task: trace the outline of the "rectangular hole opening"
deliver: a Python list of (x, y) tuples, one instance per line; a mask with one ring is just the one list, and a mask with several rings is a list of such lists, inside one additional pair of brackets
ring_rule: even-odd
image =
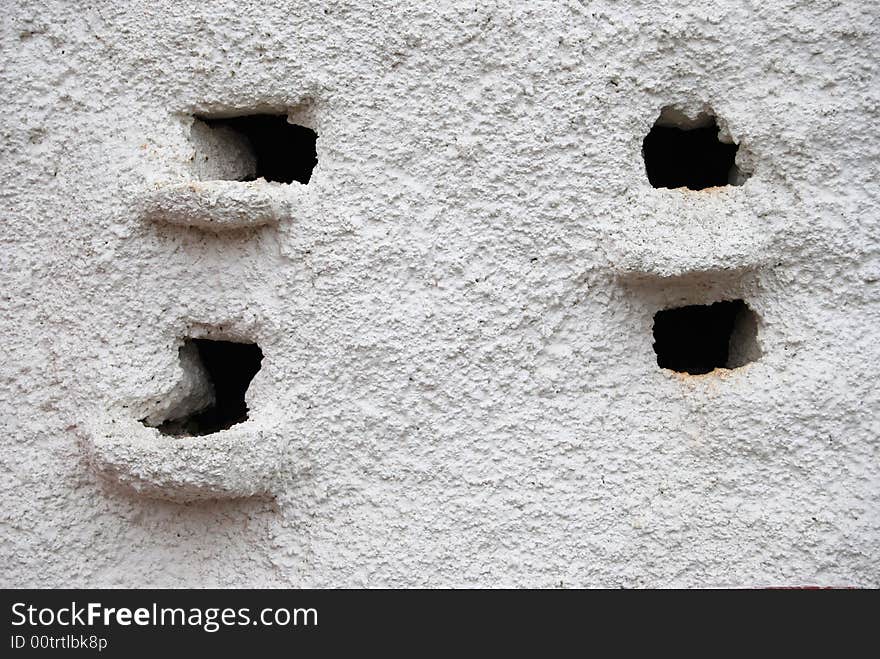
[(317, 162), (317, 133), (312, 128), (290, 122), (287, 114), (249, 114), (247, 115), (216, 118), (197, 116), (192, 129), (192, 137), (195, 147), (194, 165), (196, 176), (201, 180), (221, 180), (252, 181), (263, 178), (267, 181), (289, 184), (295, 181), (307, 185)]
[(742, 299), (718, 302), (708, 305), (694, 305), (662, 310), (655, 313), (653, 328), (654, 348), (660, 368), (693, 375), (707, 374), (716, 369), (734, 369), (757, 360), (761, 354), (757, 339), (758, 323), (757, 316)]
[(225, 430), (248, 419), (248, 410), (245, 395), (253, 378), (260, 369), (263, 353), (257, 344), (205, 339), (187, 339), (179, 352), (183, 378), (171, 395), (171, 399), (165, 404), (163, 418), (141, 420), (144, 424), (158, 429), (160, 433), (175, 436), (202, 436)]
[(730, 185), (742, 185), (748, 176), (737, 167), (736, 160), (738, 145), (730, 141), (721, 141), (721, 133), (716, 118), (712, 114), (702, 113), (692, 120), (668, 106), (663, 111), (644, 140), (642, 150), (647, 176), (653, 188), (685, 188), (697, 190)]

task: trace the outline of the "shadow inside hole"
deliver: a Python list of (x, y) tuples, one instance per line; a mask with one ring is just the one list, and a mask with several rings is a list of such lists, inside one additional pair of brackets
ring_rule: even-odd
[[(227, 429), (246, 420), (248, 411), (245, 395), (253, 378), (260, 369), (263, 356), (261, 349), (255, 344), (203, 339), (188, 339), (181, 349), (181, 364), (185, 371), (184, 379), (189, 388), (181, 404), (174, 406), (168, 418), (154, 426), (163, 434), (177, 436), (201, 436)], [(144, 420), (145, 425), (153, 425)]]
[(662, 368), (693, 375), (709, 373), (717, 368), (734, 369), (756, 360), (761, 356), (757, 340), (757, 315), (741, 300), (715, 302), (710, 305), (694, 305), (660, 311), (655, 314), (653, 327), (654, 345), (658, 365)]
[(710, 117), (711, 123), (696, 127), (681, 127), (661, 124), (659, 120), (643, 140), (643, 154), (648, 180), (654, 188), (675, 188), (686, 187), (693, 190), (729, 185), (741, 185), (745, 179), (735, 163), (738, 145), (719, 141), (719, 129), (714, 117)]
[[(197, 117), (193, 132), (197, 142), (202, 148), (196, 151), (196, 166), (203, 179), (212, 179), (249, 181), (261, 178), (271, 182), (307, 184), (317, 163), (316, 141), (317, 133), (312, 129), (301, 125), (289, 123), (286, 115), (255, 114), (236, 117), (215, 118)], [(207, 162), (213, 157), (215, 162)]]

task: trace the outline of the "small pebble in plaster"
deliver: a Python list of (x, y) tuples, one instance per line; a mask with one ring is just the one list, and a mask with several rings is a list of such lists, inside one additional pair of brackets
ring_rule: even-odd
[(256, 344), (202, 339), (187, 339), (180, 351), (182, 367), (184, 371), (184, 381), (193, 383), (184, 399), (167, 406), (169, 411), (160, 420), (154, 416), (143, 419), (145, 425), (156, 427), (162, 434), (178, 436), (194, 436), (205, 435), (220, 431), (247, 420), (248, 409), (244, 398), (251, 381), (259, 370), (263, 356), (261, 349)]
[(656, 188), (677, 188), (686, 187), (693, 190), (700, 190), (712, 187), (743, 184), (748, 176), (735, 164), (738, 147), (719, 128), (715, 116), (708, 112), (701, 112), (693, 119), (672, 108), (665, 108), (647, 136), (643, 140), (643, 154), (647, 176), (652, 186)]
[(757, 360), (761, 354), (757, 339), (757, 315), (741, 300), (715, 302), (710, 305), (694, 305), (663, 310), (655, 313), (653, 326), (654, 346), (658, 364), (662, 368), (693, 375), (709, 373), (717, 368), (733, 369)]
[(191, 135), (196, 146), (194, 164), (196, 176), (202, 180), (220, 179), (225, 180), (251, 181), (262, 178), (270, 182), (307, 184), (317, 163), (316, 143), (317, 135), (313, 129), (289, 122), (287, 115), (253, 114), (241, 116), (216, 118), (196, 116)]

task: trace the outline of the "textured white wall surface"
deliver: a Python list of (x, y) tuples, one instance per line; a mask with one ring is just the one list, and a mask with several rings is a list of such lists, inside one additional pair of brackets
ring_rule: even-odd
[[(5, 2), (0, 57), (0, 331), (1, 579), (4, 586), (681, 586), (838, 585), (880, 586), (880, 345), (880, 83), (880, 8), (876, 1), (551, 2), (87, 2)], [(317, 165), (307, 185), (211, 179), (248, 164), (231, 153), (210, 172), (194, 162), (212, 147), (192, 116), (230, 116), (281, 112), (317, 131)], [(199, 389), (198, 374), (184, 369), (183, 340), (199, 336), (258, 343), (265, 358), (247, 393), (249, 420), (207, 436), (171, 436), (147, 426)], [(660, 368), (652, 344), (653, 315), (660, 309), (742, 298), (756, 314), (760, 358), (738, 368), (691, 375)], [(738, 165), (752, 176), (743, 184), (700, 190), (653, 188), (646, 175), (641, 143), (664, 107), (714, 113), (725, 140), (739, 144)]]

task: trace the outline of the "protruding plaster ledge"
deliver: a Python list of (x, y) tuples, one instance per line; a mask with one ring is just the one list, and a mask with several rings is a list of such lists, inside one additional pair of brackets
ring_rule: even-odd
[(147, 221), (193, 227), (214, 231), (222, 231), (276, 225), (290, 215), (291, 196), (297, 194), (297, 188), (305, 187), (298, 183), (287, 185), (260, 180), (245, 182), (216, 180), (163, 185), (144, 194), (140, 202), (140, 216)]
[(261, 425), (258, 419), (250, 419), (244, 423), (210, 435), (194, 437), (170, 437), (120, 413), (95, 420), (87, 427), (85, 439), (92, 463), (101, 476), (142, 496), (177, 501), (271, 496), (283, 463), (283, 443), (280, 433)]
[(766, 214), (737, 202), (743, 188), (713, 189), (698, 191), (682, 190), (653, 192), (642, 204), (640, 212), (633, 217), (622, 218), (609, 238), (608, 254), (611, 270), (625, 277), (677, 277), (693, 273), (750, 270), (760, 267), (774, 256), (774, 230)]

